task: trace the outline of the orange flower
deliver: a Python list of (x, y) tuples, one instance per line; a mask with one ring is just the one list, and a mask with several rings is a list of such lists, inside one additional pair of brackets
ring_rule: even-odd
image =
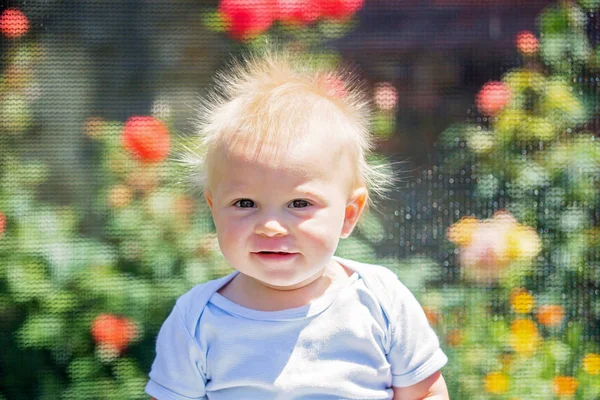
[(446, 337), (447, 342), (450, 347), (456, 347), (460, 345), (463, 341), (464, 337), (463, 332), (458, 329), (454, 329), (449, 332), (448, 331), (447, 338)]
[(510, 346), (518, 353), (527, 356), (533, 355), (541, 339), (536, 326), (533, 321), (525, 319), (516, 319), (511, 324)]
[(425, 306), (424, 305), (423, 310), (427, 319), (431, 325), (435, 325), (438, 323), (439, 319), (439, 313), (429, 307)]
[(593, 375), (600, 375), (600, 354), (587, 353), (583, 360), (583, 368), (588, 374)]
[(469, 216), (461, 219), (456, 223), (449, 227), (447, 231), (447, 236), (450, 241), (460, 246), (467, 245), (471, 241), (473, 234), (478, 227), (479, 221), (474, 217)]
[(138, 329), (136, 324), (131, 320), (124, 317), (120, 317), (106, 313), (102, 313), (96, 317), (92, 323), (90, 330), (95, 342), (101, 345), (112, 348), (119, 352), (125, 349), (138, 335)]
[(488, 393), (497, 394), (502, 394), (507, 392), (509, 388), (509, 379), (504, 373), (500, 372), (494, 372), (488, 374), (485, 378), (484, 385), (485, 383), (485, 388)]
[(569, 396), (575, 394), (578, 386), (578, 381), (574, 377), (566, 376), (558, 376), (553, 379), (553, 390), (556, 395), (561, 396)]
[(528, 31), (522, 31), (517, 34), (516, 39), (516, 43), (517, 49), (521, 52), (525, 54), (533, 54), (537, 52), (538, 48), (538, 41), (536, 37), (532, 32)]
[(514, 289), (510, 296), (510, 302), (511, 306), (515, 312), (524, 314), (528, 313), (532, 311), (534, 307), (534, 297), (527, 291), (523, 289)]
[(559, 305), (543, 305), (538, 308), (536, 314), (539, 323), (547, 327), (554, 327), (559, 326), (562, 322), (564, 318), (565, 314), (563, 307)]

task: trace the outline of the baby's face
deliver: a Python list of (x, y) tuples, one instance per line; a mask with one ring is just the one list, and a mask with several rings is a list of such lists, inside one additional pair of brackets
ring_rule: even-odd
[(306, 143), (294, 145), (282, 156), (277, 157), (277, 161), (250, 157), (242, 152), (229, 149), (220, 149), (210, 173), (210, 183), (205, 192), (214, 220), (222, 253), (230, 265), (242, 273), (275, 288), (288, 288), (295, 287), (316, 274), (330, 262), (341, 236), (349, 235), (366, 201), (366, 189), (353, 190), (353, 170), (349, 157), (342, 155), (335, 156), (330, 146)]

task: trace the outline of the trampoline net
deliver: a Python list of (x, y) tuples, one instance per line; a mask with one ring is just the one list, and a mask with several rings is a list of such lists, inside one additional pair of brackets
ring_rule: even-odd
[(600, 399), (600, 246), (599, 207), (600, 148), (598, 114), (600, 60), (598, 18), (599, 1), (433, 0), (363, 0), (81, 1), (3, 1), (0, 20), (0, 399), (147, 399), (143, 391), (152, 362), (156, 335), (177, 297), (195, 285), (231, 272), (220, 254), (211, 215), (199, 191), (194, 189), (173, 155), (193, 138), (197, 99), (207, 91), (216, 72), (233, 57), (271, 41), (335, 66), (349, 66), (363, 81), (373, 108), (371, 128), (377, 139), (374, 162), (387, 163), (399, 180), (391, 195), (365, 216), (351, 237), (340, 242), (338, 255), (390, 267), (418, 298), (450, 361), (442, 371), (452, 399)]

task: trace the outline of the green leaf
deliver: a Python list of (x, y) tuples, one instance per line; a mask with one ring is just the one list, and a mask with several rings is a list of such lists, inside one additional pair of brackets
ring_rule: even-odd
[(371, 123), (374, 134), (381, 138), (390, 138), (395, 131), (395, 117), (394, 113), (391, 113), (382, 111), (378, 111), (373, 115)]
[(449, 127), (444, 131), (442, 133), (437, 140), (437, 144), (447, 149), (452, 149), (460, 146), (461, 141), (465, 141), (469, 133), (474, 127), (468, 124), (454, 124)]
[(102, 367), (94, 357), (79, 357), (81, 358), (76, 358), (70, 362), (67, 371), (68, 375), (74, 382), (90, 380), (97, 377), (101, 371)]
[(578, 322), (571, 321), (568, 325), (565, 336), (566, 342), (570, 347), (574, 351), (578, 351), (580, 345), (582, 340), (584, 331), (584, 327), (582, 323)]
[(347, 34), (352, 30), (356, 28), (358, 24), (355, 19), (350, 19), (344, 21), (328, 20), (324, 20), (320, 21), (317, 25), (320, 33), (326, 38), (331, 39), (335, 39), (340, 38)]
[(569, 31), (569, 20), (568, 15), (565, 9), (557, 7), (548, 7), (543, 11), (539, 17), (540, 30), (543, 36), (555, 34), (565, 33)]
[(16, 331), (16, 336), (19, 346), (26, 348), (51, 348), (55, 346), (64, 339), (63, 334), (66, 326), (63, 319), (55, 315), (36, 315), (34, 314), (27, 317), (24, 324)]
[(579, 4), (581, 4), (581, 6), (589, 11), (593, 11), (597, 10), (600, 6), (600, 0), (578, 0)]
[(43, 309), (48, 312), (54, 314), (66, 313), (75, 309), (79, 306), (79, 296), (71, 292), (64, 290), (56, 290), (58, 291), (53, 291), (46, 297), (42, 303)]
[(227, 28), (227, 24), (225, 20), (221, 14), (217, 11), (205, 11), (202, 16), (203, 25), (210, 31), (217, 32), (226, 32)]
[(15, 302), (26, 302), (38, 298), (47, 296), (52, 292), (53, 288), (52, 284), (47, 277), (47, 272), (45, 266), (39, 263), (32, 262), (22, 263), (15, 262), (8, 264), (6, 272), (6, 277), (9, 289), (13, 296)]

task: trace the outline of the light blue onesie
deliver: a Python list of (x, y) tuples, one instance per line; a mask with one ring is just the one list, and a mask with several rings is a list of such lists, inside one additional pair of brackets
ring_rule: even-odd
[[(381, 294), (375, 295), (358, 273), (354, 273), (341, 290), (323, 296), (306, 306), (278, 311), (259, 311), (241, 307), (215, 292), (203, 309), (198, 309), (198, 294), (204, 284), (198, 285), (178, 299), (173, 310), (163, 325), (157, 338), (156, 355), (145, 392), (160, 400), (175, 399), (258, 399), (262, 400), (277, 399), (392, 399), (392, 386), (404, 387), (414, 384), (428, 377), (446, 364), (447, 358), (439, 346), (439, 340), (429, 324), (419, 303), (392, 271), (380, 266), (360, 264), (362, 273), (382, 274), (385, 290), (391, 301), (390, 315), (386, 315), (380, 303)], [(335, 257), (337, 261), (355, 272), (359, 263)], [(235, 276), (235, 272), (224, 279), (225, 284)]]

